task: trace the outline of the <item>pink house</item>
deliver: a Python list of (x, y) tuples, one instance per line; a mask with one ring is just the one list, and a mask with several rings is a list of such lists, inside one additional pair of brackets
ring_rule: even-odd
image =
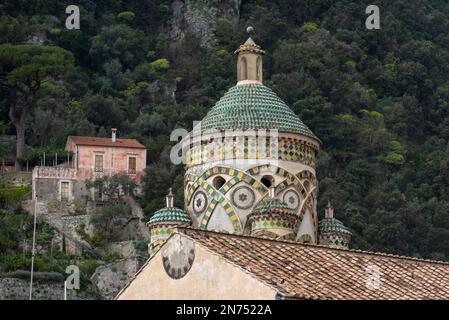
[[(33, 200), (37, 195), (43, 212), (51, 212), (57, 209), (47, 206), (54, 200), (61, 201), (71, 206), (76, 199), (87, 198), (96, 199), (95, 192), (86, 188), (85, 180), (92, 180), (105, 176), (126, 175), (140, 186), (146, 165), (146, 147), (134, 139), (116, 139), (116, 130), (113, 128), (111, 138), (105, 138), (82, 136), (68, 136), (65, 149), (73, 154), (72, 159), (68, 158), (66, 163), (56, 166), (37, 166), (33, 169), (32, 178)], [(61, 207), (57, 207), (58, 212), (64, 211)]]
[(115, 135), (114, 129), (111, 138), (105, 138), (82, 136), (69, 136), (67, 140), (65, 149), (73, 153), (73, 168), (77, 170), (77, 175), (79, 179), (90, 179), (105, 175), (112, 175), (116, 174), (123, 175), (128, 175), (131, 179), (140, 184), (146, 165), (146, 147), (134, 139), (118, 139)]

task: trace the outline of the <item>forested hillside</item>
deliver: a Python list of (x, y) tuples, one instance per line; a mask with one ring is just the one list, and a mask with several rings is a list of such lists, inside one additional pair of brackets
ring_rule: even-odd
[[(381, 30), (366, 30), (365, 25), (367, 2), (351, 0), (333, 0), (223, 1), (187, 0), (183, 1), (131, 0), (76, 1), (81, 10), (81, 30), (66, 30), (65, 25), (67, 2), (52, 0), (2, 0), (0, 4), (0, 91), (0, 133), (16, 135), (17, 124), (24, 129), (25, 142), (28, 147), (19, 160), (37, 164), (41, 152), (62, 152), (67, 135), (89, 135), (108, 136), (112, 127), (118, 128), (119, 136), (136, 138), (148, 147), (148, 163), (142, 203), (148, 215), (164, 205), (164, 197), (169, 187), (173, 187), (177, 197), (175, 203), (181, 206), (184, 167), (171, 164), (169, 154), (173, 142), (169, 141), (170, 132), (176, 128), (191, 129), (193, 121), (202, 119), (215, 102), (236, 80), (234, 51), (246, 38), (245, 27), (251, 25), (255, 30), (254, 40), (267, 52), (264, 58), (264, 80), (301, 118), (323, 142), (317, 169), (320, 184), (318, 209), (321, 217), (328, 198), (332, 201), (338, 218), (354, 231), (352, 247), (449, 261), (449, 5), (446, 0), (395, 1), (375, 1), (380, 8)], [(23, 95), (23, 100), (14, 112), (17, 117), (9, 117), (12, 95)], [(25, 44), (30, 41), (41, 43), (40, 50)], [(26, 116), (22, 124), (17, 116), (24, 108)]]

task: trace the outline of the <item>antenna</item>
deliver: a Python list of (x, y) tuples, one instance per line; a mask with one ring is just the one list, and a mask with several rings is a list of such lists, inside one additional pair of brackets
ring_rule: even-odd
[(37, 206), (37, 201), (38, 197), (36, 194), (35, 199), (34, 214), (33, 233), (32, 253), (31, 266), (31, 270), (30, 287), (29, 300), (32, 300), (33, 279), (34, 273), (34, 264), (35, 250), (36, 230), (36, 226)]

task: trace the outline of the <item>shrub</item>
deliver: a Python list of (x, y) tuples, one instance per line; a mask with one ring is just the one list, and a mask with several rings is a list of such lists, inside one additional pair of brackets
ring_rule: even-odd
[(108, 253), (102, 256), (101, 259), (103, 261), (107, 263), (113, 262), (119, 260), (123, 258), (119, 253), (113, 252), (112, 253)]
[(159, 71), (166, 70), (170, 68), (170, 64), (168, 60), (169, 59), (162, 58), (160, 59), (158, 59), (150, 63), (150, 67), (154, 69), (155, 71)]
[(318, 29), (318, 25), (316, 23), (310, 22), (305, 22), (300, 29), (301, 31), (305, 31), (312, 32), (317, 30)]
[(4, 206), (11, 205), (15, 205), (19, 204), (22, 198), (31, 191), (31, 187), (29, 186), (8, 186), (6, 187), (0, 187), (0, 205)]
[(120, 12), (117, 16), (119, 21), (127, 24), (131, 24), (134, 20), (135, 18), (135, 14), (131, 11), (123, 11), (125, 12)]
[(148, 251), (148, 245), (150, 241), (148, 240), (139, 240), (141, 241), (136, 241), (135, 246), (136, 251), (140, 254), (145, 255)]
[(165, 14), (169, 12), (169, 6), (167, 4), (163, 3), (159, 5), (159, 12), (163, 14)]

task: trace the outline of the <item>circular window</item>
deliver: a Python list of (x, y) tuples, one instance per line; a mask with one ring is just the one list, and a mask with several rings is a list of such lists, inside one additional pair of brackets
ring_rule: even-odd
[(264, 176), (263, 176), (261, 180), (262, 184), (263, 184), (268, 188), (270, 188), (274, 183), (274, 178), (272, 176), (266, 175)]
[(218, 176), (213, 179), (213, 185), (217, 190), (221, 188), (226, 182), (226, 181), (223, 177), (219, 176)]

